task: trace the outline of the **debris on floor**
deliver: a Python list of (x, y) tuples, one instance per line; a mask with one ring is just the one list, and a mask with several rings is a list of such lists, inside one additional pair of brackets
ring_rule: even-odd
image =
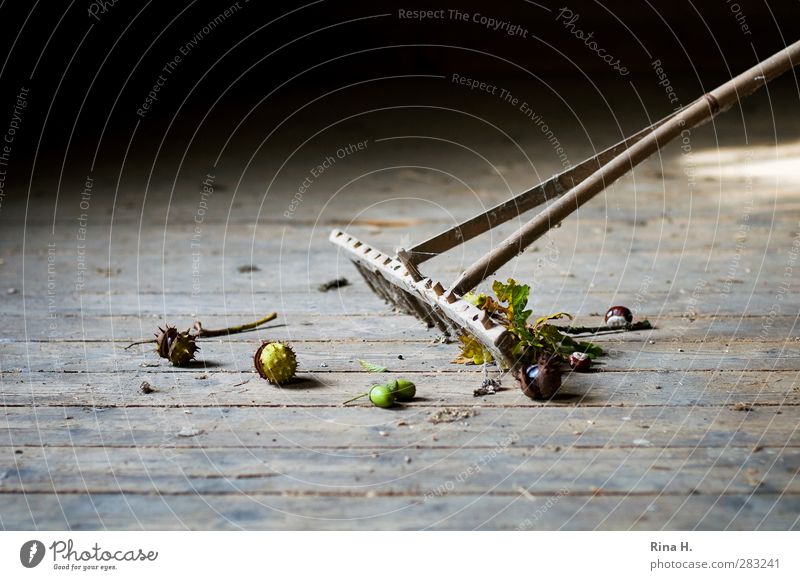
[(260, 271), (260, 268), (255, 265), (252, 264), (248, 265), (242, 265), (237, 268), (238, 273), (247, 273), (256, 272)]
[(102, 268), (98, 267), (94, 270), (99, 274), (107, 278), (114, 277), (122, 272), (122, 268), (111, 268), (113, 267)]
[(435, 424), (454, 422), (467, 419), (476, 415), (478, 410), (471, 408), (464, 409), (452, 408), (443, 408), (428, 415), (428, 421)]
[(493, 395), (497, 393), (501, 386), (501, 381), (497, 379), (485, 378), (481, 386), (473, 391), (473, 397), (479, 397), (489, 395)]
[(753, 487), (760, 487), (763, 483), (763, 479), (761, 475), (757, 469), (751, 467), (744, 470), (744, 476), (747, 484)]
[(737, 411), (748, 412), (753, 410), (753, 405), (749, 403), (743, 402), (736, 402), (728, 407), (729, 410)]
[(327, 292), (331, 290), (351, 285), (347, 279), (342, 277), (328, 281), (318, 286), (318, 291), (323, 292)]
[(194, 437), (203, 434), (205, 430), (189, 427), (183, 427), (180, 431), (176, 432), (178, 437), (187, 438)]
[(158, 391), (157, 390), (157, 389), (152, 386), (149, 382), (145, 381), (143, 381), (140, 386), (139, 388), (141, 393), (146, 394), (150, 394)]

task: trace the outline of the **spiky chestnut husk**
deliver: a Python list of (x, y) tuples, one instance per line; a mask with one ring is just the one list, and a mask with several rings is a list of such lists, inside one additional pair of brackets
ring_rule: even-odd
[(186, 333), (182, 333), (172, 326), (168, 325), (163, 329), (159, 327), (159, 333), (156, 334), (156, 351), (160, 357), (170, 360), (173, 365), (178, 366), (186, 365), (194, 359), (196, 353), (199, 349), (194, 338)]
[(537, 363), (520, 367), (517, 372), (517, 379), (520, 383), (523, 393), (530, 398), (536, 400), (550, 399), (561, 386), (561, 371), (559, 367), (557, 358), (551, 355), (543, 354), (539, 359)]
[(273, 384), (279, 385), (287, 382), (294, 377), (297, 367), (297, 361), (295, 353), (287, 343), (265, 341), (257, 350), (254, 356), (254, 364), (256, 369), (260, 376)]

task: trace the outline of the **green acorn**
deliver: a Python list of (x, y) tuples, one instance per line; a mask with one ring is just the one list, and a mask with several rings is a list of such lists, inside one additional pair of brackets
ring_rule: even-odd
[(273, 384), (278, 385), (284, 384), (295, 376), (297, 365), (297, 361), (295, 353), (289, 345), (283, 342), (276, 342), (264, 341), (254, 355), (254, 364), (256, 369), (260, 376)]
[(407, 402), (413, 400), (416, 393), (416, 388), (414, 383), (405, 379), (398, 379), (389, 382), (387, 385), (395, 397), (396, 401)]
[(173, 326), (167, 325), (165, 329), (159, 327), (159, 331), (156, 335), (156, 351), (160, 357), (170, 360), (174, 366), (179, 366), (186, 365), (194, 359), (196, 353), (199, 349), (195, 341), (195, 338), (187, 333), (180, 332)]
[(389, 385), (374, 385), (371, 389), (368, 395), (371, 402), (376, 406), (383, 408), (390, 408), (395, 404), (396, 398)]

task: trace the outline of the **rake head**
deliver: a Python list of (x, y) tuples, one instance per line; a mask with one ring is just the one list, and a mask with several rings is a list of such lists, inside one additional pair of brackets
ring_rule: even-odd
[(405, 265), (396, 258), (377, 249), (340, 230), (334, 230), (330, 236), (330, 241), (345, 251), (365, 280), (372, 291), (399, 309), (423, 321), (430, 327), (436, 326), (444, 333), (457, 336), (468, 335), (478, 340), (503, 368), (513, 368), (514, 360), (510, 353), (514, 343), (513, 339), (505, 328), (493, 320), (489, 315), (472, 304), (445, 291), (440, 283), (424, 277), (416, 281)]

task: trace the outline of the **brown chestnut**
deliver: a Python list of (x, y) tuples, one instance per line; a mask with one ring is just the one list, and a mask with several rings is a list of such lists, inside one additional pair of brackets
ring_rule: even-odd
[(589, 370), (592, 364), (592, 360), (585, 352), (575, 351), (570, 355), (569, 360), (570, 367), (577, 372), (585, 372)]
[(624, 306), (613, 306), (605, 313), (605, 323), (610, 328), (622, 328), (633, 322), (633, 316), (631, 310)]
[(530, 398), (536, 400), (548, 399), (552, 397), (561, 386), (561, 372), (558, 366), (558, 362), (553, 356), (542, 355), (539, 359), (538, 363), (522, 366), (517, 372), (517, 378), (520, 383), (522, 392)]

